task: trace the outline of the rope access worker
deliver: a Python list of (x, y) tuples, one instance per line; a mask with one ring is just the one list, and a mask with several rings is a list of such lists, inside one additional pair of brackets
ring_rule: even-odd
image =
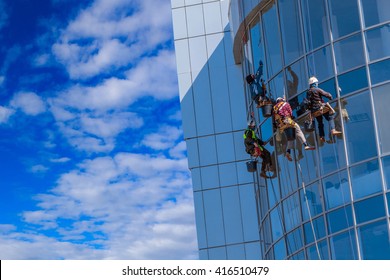
[(343, 133), (335, 129), (334, 115), (335, 111), (330, 105), (329, 103), (325, 103), (322, 97), (326, 97), (327, 99), (332, 100), (332, 95), (328, 92), (325, 91), (318, 87), (318, 79), (314, 76), (309, 79), (309, 87), (306, 98), (308, 99), (309, 103), (309, 108), (313, 117), (315, 117), (318, 123), (318, 129), (321, 142), (325, 142), (325, 135), (324, 128), (323, 117), (327, 120), (330, 126), (330, 134), (334, 136), (340, 135)]
[(265, 85), (262, 79), (261, 78), (263, 74), (263, 62), (260, 60), (258, 69), (257, 70), (255, 74), (250, 74), (246, 76), (246, 81), (248, 84), (250, 88), (251, 93), (251, 97), (256, 103), (258, 108), (262, 107), (264, 101), (268, 101), (268, 99), (266, 96), (266, 90)]
[[(316, 147), (309, 146), (303, 133), (300, 127), (293, 119), (292, 110), (290, 105), (283, 97), (279, 97), (276, 99), (276, 103), (273, 108), (276, 125), (279, 133), (282, 133), (285, 129), (290, 127), (295, 128), (295, 134), (298, 139), (304, 146), (305, 150), (314, 150)], [(294, 140), (288, 140), (286, 150), (285, 157), (290, 161), (292, 161), (291, 150), (294, 146)]]
[(266, 174), (267, 171), (272, 171), (275, 175), (275, 170), (273, 167), (270, 152), (263, 146), (267, 144), (256, 136), (255, 128), (256, 126), (255, 121), (253, 118), (248, 122), (248, 126), (243, 135), (244, 139), (244, 143), (247, 153), (254, 157), (262, 157), (262, 163), (260, 177), (269, 178)]

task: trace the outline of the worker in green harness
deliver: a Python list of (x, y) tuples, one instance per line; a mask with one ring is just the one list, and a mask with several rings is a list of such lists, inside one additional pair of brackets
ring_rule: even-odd
[(254, 157), (262, 157), (262, 163), (260, 177), (268, 178), (266, 172), (269, 171), (273, 172), (274, 174), (272, 177), (276, 177), (275, 176), (275, 170), (272, 164), (271, 156), (270, 152), (263, 146), (267, 144), (261, 140), (261, 139), (257, 137), (255, 130), (256, 125), (253, 117), (248, 123), (248, 127), (245, 131), (243, 136), (244, 138), (244, 142), (247, 153)]

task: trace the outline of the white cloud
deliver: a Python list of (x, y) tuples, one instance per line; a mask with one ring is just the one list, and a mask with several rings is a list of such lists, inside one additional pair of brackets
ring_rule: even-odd
[(15, 111), (15, 110), (1, 106), (0, 107), (0, 124), (2, 123), (6, 123), (8, 121), (9, 117), (13, 115)]
[(46, 111), (46, 105), (44, 101), (35, 93), (31, 92), (21, 92), (14, 95), (14, 96), (10, 103), (10, 106), (16, 109), (18, 109), (22, 110), (25, 114), (35, 116)]
[(35, 165), (30, 168), (30, 172), (35, 173), (43, 173), (47, 171), (48, 169), (49, 171), (49, 168), (43, 165), (39, 164), (40, 165)]
[(60, 39), (53, 46), (52, 50), (57, 59), (63, 63), (73, 79), (85, 79), (104, 72), (111, 69), (115, 69), (130, 64), (135, 60), (171, 39), (172, 32), (170, 12), (170, 6), (168, 1), (158, 0), (129, 1), (119, 0), (99, 0), (80, 12), (78, 16), (63, 30)]
[[(50, 192), (36, 196), (38, 210), (23, 212), (24, 221), (44, 230), (54, 230), (62, 237), (57, 241), (45, 238), (38, 233), (29, 241), (23, 242), (11, 233), (0, 235), (0, 240), (9, 238), (8, 244), (15, 243), (16, 248), (33, 248), (37, 251), (41, 241), (49, 242), (43, 246), (57, 246), (61, 250), (56, 254), (45, 252), (44, 258), (125, 259), (197, 259), (197, 250), (192, 193), (186, 160), (176, 160), (156, 156), (121, 153), (113, 157), (103, 157), (85, 161), (76, 169), (61, 176), (57, 185)], [(0, 257), (5, 260), (12, 256), (16, 258), (37, 258), (30, 252), (24, 252), (20, 249), (15, 253), (8, 255), (10, 247), (0, 242)], [(74, 245), (77, 249), (73, 250), (68, 242), (81, 240), (84, 246)], [(64, 245), (69, 251), (63, 251)], [(93, 235), (93, 239), (86, 237)]]
[(146, 135), (145, 136), (141, 143), (142, 144), (155, 150), (163, 150), (171, 148), (174, 146), (176, 141), (182, 134), (181, 130), (180, 130), (176, 127), (164, 125), (165, 126), (160, 127), (158, 131), (155, 133), (150, 134)]
[(60, 158), (56, 158), (50, 159), (51, 162), (56, 163), (64, 163), (70, 161), (71, 159), (67, 157), (62, 157)]
[(169, 155), (174, 158), (181, 158), (186, 157), (186, 153), (187, 149), (186, 143), (185, 141), (181, 141), (175, 146), (169, 150)]

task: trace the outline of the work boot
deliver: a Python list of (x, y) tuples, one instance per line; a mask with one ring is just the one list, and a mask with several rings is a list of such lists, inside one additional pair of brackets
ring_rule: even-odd
[(315, 147), (307, 145), (306, 147), (305, 145), (305, 150), (315, 150)]
[(292, 161), (292, 157), (291, 157), (290, 153), (286, 152), (285, 154), (285, 158), (286, 157), (288, 161)]
[(326, 140), (324, 136), (322, 136), (321, 138), (320, 136), (320, 141), (324, 143), (326, 142)]
[(331, 132), (332, 135), (340, 135), (343, 133), (340, 131), (335, 130), (337, 129), (332, 129)]
[(266, 178), (268, 177), (263, 169), (260, 174), (261, 177)]

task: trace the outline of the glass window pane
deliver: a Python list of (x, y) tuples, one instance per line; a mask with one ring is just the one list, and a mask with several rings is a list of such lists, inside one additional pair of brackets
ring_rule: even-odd
[[(384, 157), (382, 160), (383, 171), (385, 179), (385, 185), (387, 190), (390, 190), (390, 156), (386, 156), (388, 157)], [(389, 208), (390, 210), (390, 207)]]
[(289, 259), (293, 260), (306, 260), (305, 256), (304, 251), (302, 251), (294, 255)]
[[(227, 79), (227, 75), (226, 71), (221, 71), (221, 67), (210, 67), (210, 82), (212, 98), (212, 104), (214, 125), (216, 133), (222, 133), (232, 131), (231, 115), (230, 110), (226, 109), (230, 107), (230, 99), (225, 95), (229, 91)], [(217, 51), (220, 52), (220, 50)]]
[(195, 212), (196, 226), (197, 234), (198, 246), (201, 250), (201, 248), (206, 248), (207, 246), (206, 228), (203, 204), (203, 197), (202, 192), (194, 192), (194, 200)]
[(381, 259), (386, 260), (390, 260), (390, 242), (388, 230), (388, 226), (386, 220), (383, 220), (358, 228), (360, 246), (362, 258), (366, 260), (379, 260)]
[(355, 200), (366, 196), (372, 194), (377, 193), (382, 191), (382, 183), (378, 160), (375, 159), (371, 161), (363, 163), (359, 165), (355, 166), (350, 169), (351, 173), (352, 186), (353, 194)]
[(216, 165), (212, 165), (214, 166), (202, 167), (200, 172), (201, 176), (202, 185), (202, 189), (210, 189), (219, 187), (219, 179), (218, 166)]
[(227, 246), (227, 259), (232, 260), (245, 260), (245, 249), (243, 244), (239, 244), (237, 245), (233, 245)]
[[(196, 125), (194, 107), (193, 93), (190, 89), (182, 99), (180, 105), (182, 109), (181, 115), (182, 113), (183, 133), (185, 138), (189, 138), (197, 136), (196, 135)], [(184, 75), (179, 75), (179, 84), (182, 79)], [(187, 146), (188, 144), (188, 140), (187, 140)]]
[[(289, 194), (293, 192), (298, 188), (298, 184), (296, 170), (295, 165), (291, 164), (288, 163), (282, 154), (280, 161), (279, 159), (279, 176), (280, 184), (282, 195), (282, 197), (286, 197)], [(294, 152), (293, 155), (294, 157)]]
[(276, 99), (276, 97), (280, 96), (284, 96), (286, 94), (285, 91), (284, 81), (283, 76), (283, 72), (280, 72), (278, 75), (269, 82), (270, 92), (271, 96)]
[(186, 18), (185, 9), (184, 8), (181, 8), (177, 9), (172, 9), (172, 17), (173, 25), (176, 27), (173, 29), (174, 33), (174, 37), (175, 39), (179, 39), (186, 38), (187, 36), (187, 31)]
[(262, 226), (262, 231), (264, 243), (264, 251), (267, 251), (270, 247), (273, 241), (272, 240), (272, 232), (271, 228), (270, 215), (268, 215), (265, 219)]
[(336, 39), (340, 37), (351, 33), (360, 29), (359, 14), (358, 8), (358, 4), (356, 0), (342, 0), (344, 1), (336, 0), (329, 0), (330, 10), (330, 14), (331, 22), (332, 26), (333, 38)]
[(366, 70), (365, 66), (361, 68), (357, 69), (347, 73), (340, 75), (338, 78), (340, 90), (340, 95), (344, 95), (364, 88), (368, 87), (368, 83)]
[(332, 237), (330, 240), (332, 259), (337, 260), (354, 260), (358, 259), (358, 255), (354, 230), (350, 230), (348, 231)]
[(221, 11), (220, 3), (216, 2), (212, 2), (214, 3), (203, 4), (204, 20), (204, 24), (206, 31), (207, 34), (221, 32), (223, 32), (221, 13), (220, 11)]
[(300, 191), (303, 219), (306, 220), (319, 214), (323, 211), (323, 209), (321, 201), (321, 194), (320, 189), (318, 183), (315, 183), (311, 185), (306, 187), (306, 196), (303, 190)]
[(390, 34), (389, 30), (390, 28), (390, 24), (386, 24), (386, 25), (373, 29), (366, 31), (365, 36), (366, 34), (366, 41), (369, 59), (370, 61), (375, 60), (389, 56), (390, 56), (390, 49), (388, 43), (390, 40)]
[(290, 255), (303, 247), (302, 230), (300, 227), (295, 230), (287, 235), (287, 244), (288, 254)]
[(268, 77), (272, 77), (275, 74), (281, 70), (282, 66), (281, 54), (280, 45), (280, 41), (277, 16), (275, 3), (274, 2), (268, 6), (263, 13), (262, 17), (263, 21), (264, 35), (265, 41), (265, 45), (267, 52), (267, 61)]
[(390, 194), (389, 191), (386, 195), (387, 201), (387, 205), (389, 213), (390, 213)]
[(201, 166), (216, 164), (217, 164), (217, 156), (216, 147), (215, 136), (209, 136), (207, 137), (202, 137), (198, 138), (198, 143), (200, 163)]
[(193, 83), (194, 100), (195, 114), (198, 136), (202, 136), (215, 133), (214, 126), (212, 108), (211, 94), (210, 87), (210, 83), (208, 70), (202, 70), (199, 74), (196, 79)]
[(190, 139), (186, 140), (187, 150), (188, 162), (189, 168), (198, 167), (199, 165), (198, 145), (198, 143), (196, 137), (195, 139)]
[(386, 59), (379, 62), (374, 63), (369, 65), (370, 73), (370, 74), (372, 85), (384, 82), (390, 80), (390, 59)]
[(194, 192), (202, 189), (201, 176), (200, 172), (200, 168), (195, 168), (191, 169), (192, 184)]
[(219, 247), (217, 248), (209, 248), (208, 251), (209, 256), (209, 260), (226, 260), (227, 258), (226, 251), (226, 247)]
[(282, 219), (282, 211), (278, 206), (271, 211), (271, 215), (272, 231), (273, 241), (274, 241), (280, 238), (283, 234), (283, 229), (281, 221)]
[(278, 5), (279, 3), (280, 21), (282, 38), (284, 53), (285, 64), (289, 64), (303, 54), (304, 50), (301, 34), (301, 29), (299, 9), (299, 4), (298, 0), (279, 0)]
[(257, 260), (262, 259), (261, 254), (260, 242), (253, 242), (249, 243), (244, 243), (245, 247), (246, 259), (249, 260)]
[(217, 151), (218, 163), (224, 163), (228, 162), (235, 161), (234, 148), (233, 134), (231, 133), (226, 133), (224, 134), (220, 134), (216, 135)]
[(221, 187), (234, 185), (238, 184), (237, 177), (236, 163), (229, 163), (227, 164), (223, 164), (219, 165), (220, 179), (220, 185)]
[[(381, 195), (374, 197), (358, 202), (354, 204), (355, 210), (356, 219), (357, 223), (361, 223), (381, 217), (386, 215), (384, 203), (384, 199), (382, 195)], [(368, 212), (367, 209), (371, 209)]]
[[(231, 117), (232, 117), (231, 121), (233, 126), (233, 130), (238, 130), (243, 129), (242, 125), (246, 123), (246, 111), (245, 100), (242, 96), (242, 89), (243, 91), (242, 82), (242, 75), (241, 68), (236, 66), (237, 65), (227, 66), (228, 85), (229, 91), (230, 105)], [(230, 110), (227, 107), (226, 110)], [(242, 152), (245, 154), (245, 151)], [(230, 56), (226, 57), (229, 58)], [(242, 144), (242, 142), (239, 143)], [(226, 42), (225, 45), (226, 47)]]
[(324, 178), (323, 180), (325, 200), (326, 209), (331, 209), (335, 207), (349, 203), (351, 201), (350, 194), (350, 190), (348, 182), (348, 175), (346, 170), (345, 170), (338, 173)]
[(308, 258), (310, 260), (327, 260), (329, 259), (328, 248), (328, 244), (327, 240), (325, 240), (318, 243), (318, 248), (314, 245), (310, 246), (307, 250)]
[[(365, 64), (363, 47), (361, 34), (359, 34), (352, 36), (337, 42), (334, 45), (335, 54), (336, 60), (336, 64), (338, 73), (344, 72), (352, 68)], [(342, 1), (337, 0), (341, 3)]]
[[(323, 216), (318, 217), (320, 218), (315, 219), (312, 223), (308, 222), (309, 223), (304, 224), (305, 244), (309, 244), (315, 241), (316, 240), (320, 239), (326, 235), (324, 220)], [(315, 237), (314, 239), (314, 235), (315, 233)]]
[(249, 172), (247, 170), (246, 162), (240, 161), (241, 162), (237, 162), (238, 183), (241, 184), (246, 184), (252, 182), (254, 182), (254, 177), (255, 173)]
[(298, 193), (296, 193), (283, 201), (284, 220), (284, 224), (287, 232), (288, 231), (289, 231), (300, 224), (301, 222), (300, 206), (299, 203)]
[(307, 80), (308, 80), (304, 63), (304, 59), (300, 60), (289, 67), (287, 67), (286, 75), (287, 83), (287, 94), (288, 98), (289, 98), (303, 91), (307, 88)]
[(332, 79), (330, 79), (321, 83), (319, 83), (319, 87), (327, 92), (328, 92), (333, 96), (331, 97), (336, 98), (338, 95), (336, 91), (336, 87), (335, 80), (333, 77)]
[[(252, 71), (256, 70), (254, 68), (258, 66), (260, 62), (261, 60), (265, 66), (264, 70), (266, 67), (265, 63), (266, 63), (264, 51), (264, 41), (262, 37), (262, 29), (258, 17), (256, 17), (255, 21), (256, 22), (252, 24), (250, 31), (251, 37), (251, 48), (253, 60), (252, 64)], [(264, 77), (266, 77), (266, 73), (263, 73)]]
[(186, 7), (187, 25), (188, 35), (189, 37), (193, 37), (203, 35), (205, 34), (205, 28), (203, 14), (203, 9), (202, 5), (196, 5), (194, 6), (190, 6)]
[(390, 20), (390, 13), (388, 12), (390, 9), (390, 2), (386, 0), (361, 0), (363, 8), (364, 19), (366, 27), (373, 25)]
[(286, 251), (286, 247), (284, 238), (283, 238), (277, 242), (274, 246), (274, 259), (277, 260), (282, 260), (286, 259), (286, 255), (287, 255)]
[(350, 227), (354, 225), (353, 224), (352, 210), (350, 205), (348, 205), (348, 206), (340, 208), (336, 210), (331, 212), (327, 214), (328, 222), (328, 230), (330, 234), (337, 232)]
[(307, 49), (310, 50), (314, 49), (329, 42), (329, 29), (327, 25), (327, 21), (326, 10), (325, 5), (323, 0), (302, 0), (302, 9), (305, 28), (306, 41)]
[(243, 234), (241, 214), (238, 187), (229, 187), (225, 188), (221, 188), (221, 192), (223, 211), (224, 223), (226, 239), (226, 244), (229, 244), (243, 242)]
[(344, 122), (345, 132), (345, 138), (346, 138), (350, 163), (354, 163), (376, 156), (377, 154), (374, 125), (371, 106), (371, 102), (369, 92), (366, 91), (346, 98), (347, 105), (346, 107), (349, 116), (349, 120)]
[[(334, 72), (331, 51), (329, 46), (319, 50), (308, 56), (308, 64), (309, 76), (316, 76), (319, 81), (322, 81), (334, 76)], [(305, 86), (307, 86), (306, 83)]]
[[(273, 179), (269, 179), (270, 184), (267, 184), (268, 198), (269, 202), (269, 206), (272, 207), (280, 200), (280, 189), (278, 177), (277, 177)], [(278, 175), (280, 176), (280, 172)]]
[(206, 249), (202, 250), (199, 250), (199, 260), (207, 260), (209, 259), (208, 254), (208, 250)]
[(375, 112), (377, 121), (377, 125), (379, 137), (379, 142), (381, 153), (385, 153), (390, 152), (390, 123), (388, 120), (388, 105), (390, 101), (390, 94), (389, 96), (390, 88), (390, 84), (386, 84), (372, 89), (375, 108)]
[[(217, 189), (213, 190), (203, 191), (204, 213), (206, 227), (208, 247), (220, 246), (225, 244), (225, 238), (223, 220), (223, 215), (222, 210), (220, 190)], [(210, 250), (209, 252), (210, 256), (211, 254)]]
[(254, 188), (253, 184), (239, 186), (239, 193), (241, 209), (242, 217), (244, 240), (246, 242), (254, 241), (259, 240), (258, 221), (257, 213), (256, 202), (254, 194)]

